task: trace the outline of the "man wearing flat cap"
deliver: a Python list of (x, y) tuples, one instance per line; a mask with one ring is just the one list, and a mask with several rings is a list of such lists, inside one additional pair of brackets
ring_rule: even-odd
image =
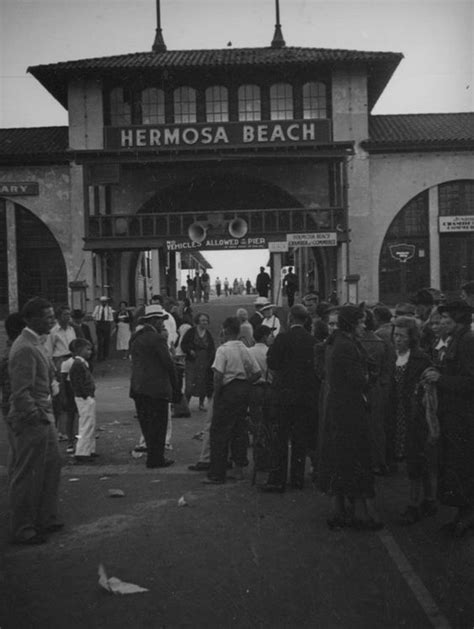
[(141, 319), (143, 326), (133, 334), (130, 343), (130, 351), (132, 362), (132, 369), (130, 391), (130, 396), (134, 399), (137, 411), (137, 415), (147, 448), (147, 456), (146, 467), (151, 468), (169, 467), (174, 462), (166, 459), (164, 455), (168, 416), (168, 406), (171, 401), (178, 399), (181, 395), (174, 365), (169, 352), (164, 321), (169, 316), (160, 305), (150, 305), (145, 307), (145, 312)]

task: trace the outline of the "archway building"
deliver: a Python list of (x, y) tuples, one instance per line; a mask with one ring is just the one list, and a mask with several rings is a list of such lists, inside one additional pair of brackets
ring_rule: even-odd
[[(302, 291), (316, 289), (326, 298), (335, 290), (341, 303), (349, 299), (394, 303), (420, 287), (431, 285), (445, 292), (458, 291), (461, 280), (474, 279), (474, 160), (474, 113), (372, 116), (371, 111), (404, 56), (398, 53), (273, 46), (261, 48), (146, 52), (29, 67), (29, 72), (68, 110), (69, 126), (0, 130), (0, 238), (6, 246), (0, 248), (0, 309), (15, 310), (30, 296), (39, 293), (90, 311), (101, 293), (135, 304), (157, 290), (175, 294), (182, 255), (203, 257), (207, 248), (270, 248), (274, 277), (289, 260), (297, 269)], [(203, 230), (204, 238), (192, 241), (188, 231), (194, 224)]]

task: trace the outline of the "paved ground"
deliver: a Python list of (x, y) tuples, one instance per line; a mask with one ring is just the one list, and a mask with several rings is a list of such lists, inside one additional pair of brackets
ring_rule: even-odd
[[(97, 367), (100, 465), (77, 468), (69, 465), (66, 453), (60, 500), (67, 528), (40, 548), (19, 548), (6, 545), (6, 450), (3, 424), (0, 429), (0, 623), (1, 629), (126, 628), (296, 628), (474, 627), (474, 536), (453, 542), (438, 531), (451, 514), (448, 510), (409, 529), (397, 525), (397, 516), (404, 505), (406, 483), (403, 473), (378, 482), (378, 507), (388, 527), (380, 533), (330, 532), (324, 524), (329, 502), (309, 484), (304, 491), (289, 491), (284, 495), (262, 495), (248, 481), (208, 487), (201, 484), (202, 475), (190, 472), (186, 466), (197, 459), (201, 443), (191, 438), (203, 424), (204, 416), (194, 404), (192, 418), (173, 421), (173, 467), (163, 470), (146, 470), (143, 459), (135, 459), (129, 454), (139, 435), (133, 408), (128, 396), (128, 361), (113, 360)], [(148, 588), (149, 592), (117, 597), (98, 587), (97, 568), (101, 562), (109, 575)], [(208, 305), (214, 326), (238, 305), (236, 296), (226, 303)], [(107, 490), (119, 488), (126, 496), (112, 499)], [(186, 507), (177, 503), (184, 496)]]

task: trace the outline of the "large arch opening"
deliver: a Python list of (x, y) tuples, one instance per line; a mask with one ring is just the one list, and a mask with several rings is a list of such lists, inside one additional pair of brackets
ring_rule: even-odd
[[(261, 179), (244, 177), (234, 173), (212, 175), (200, 175), (170, 186), (158, 192), (139, 208), (137, 214), (147, 214), (176, 212), (177, 217), (182, 212), (193, 212), (203, 217), (226, 212), (261, 209), (263, 215), (267, 209), (264, 225), (268, 225), (272, 218), (271, 209), (301, 208), (301, 216), (312, 212), (293, 196), (282, 188)], [(317, 251), (313, 251), (310, 257), (312, 265), (303, 269), (304, 281), (312, 287), (318, 287), (322, 295), (329, 294), (331, 287), (331, 272), (327, 267), (335, 268), (335, 249), (322, 255)], [(136, 255), (131, 257), (129, 274), (130, 282), (129, 292), (131, 300), (141, 294), (141, 287), (132, 285), (136, 278), (144, 274), (136, 268), (143, 265), (143, 256)], [(283, 254), (282, 265), (294, 265), (294, 258), (291, 254)], [(252, 218), (253, 224), (258, 231), (259, 225), (259, 217)], [(166, 255), (160, 254), (165, 266), (164, 280), (166, 278)], [(291, 231), (282, 222), (280, 217), (280, 226), (283, 231)], [(232, 251), (235, 256), (244, 255), (244, 251)], [(334, 256), (334, 265), (327, 261)], [(187, 233), (183, 233), (182, 237), (187, 237)], [(205, 257), (205, 248), (201, 252)], [(308, 271), (314, 276), (309, 276)], [(248, 236), (252, 235), (250, 230)]]

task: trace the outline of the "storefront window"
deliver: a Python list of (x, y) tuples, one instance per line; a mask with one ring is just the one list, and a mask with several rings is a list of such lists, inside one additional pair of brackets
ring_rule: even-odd
[(174, 92), (174, 119), (175, 123), (196, 123), (196, 93), (194, 89), (189, 87), (182, 87), (176, 89)]
[(293, 119), (294, 115), (293, 110), (293, 90), (290, 84), (279, 83), (271, 86), (270, 91), (270, 112), (272, 120), (280, 120)]
[[(440, 233), (440, 254), (441, 290), (446, 293), (448, 297), (458, 297), (461, 285), (474, 277), (474, 231), (461, 231), (459, 232)], [(460, 180), (444, 183), (438, 186), (439, 216), (474, 216), (474, 180)]]
[(153, 124), (165, 124), (165, 102), (163, 90), (155, 88), (146, 88), (141, 93), (141, 100), (142, 124), (150, 125)]
[(261, 105), (260, 88), (255, 85), (243, 85), (239, 87), (238, 94), (238, 105), (239, 121), (250, 121), (261, 120)]
[(320, 82), (312, 82), (304, 84), (303, 89), (303, 118), (307, 119), (322, 118), (327, 118), (327, 109), (326, 86)]
[(214, 86), (206, 89), (205, 95), (206, 105), (206, 118), (207, 122), (225, 122), (229, 120), (228, 107), (228, 91), (226, 87), (220, 86)]
[(439, 205), (439, 212), (440, 216), (466, 215), (474, 215), (474, 180), (460, 180), (446, 183), (439, 185), (438, 189)]
[(124, 90), (122, 87), (116, 87), (110, 91), (110, 124), (113, 126), (131, 125), (131, 108), (129, 92)]

